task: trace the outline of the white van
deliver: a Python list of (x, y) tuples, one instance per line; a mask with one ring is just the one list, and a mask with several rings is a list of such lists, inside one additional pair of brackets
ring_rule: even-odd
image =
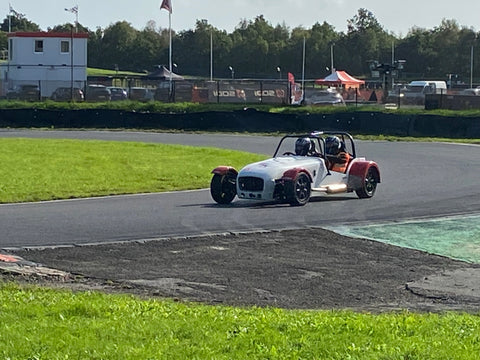
[(426, 81), (423, 80), (419, 81), (411, 81), (407, 86), (403, 93), (404, 100), (408, 103), (414, 103), (418, 104), (424, 102), (425, 96), (427, 94), (446, 94), (447, 89), (447, 85), (445, 81)]

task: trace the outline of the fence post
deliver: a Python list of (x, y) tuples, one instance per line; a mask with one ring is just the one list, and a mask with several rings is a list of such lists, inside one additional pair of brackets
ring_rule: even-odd
[(263, 104), (263, 81), (260, 81), (260, 103)]

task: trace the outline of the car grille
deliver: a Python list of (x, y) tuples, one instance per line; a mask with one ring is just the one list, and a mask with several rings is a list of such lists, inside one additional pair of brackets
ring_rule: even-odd
[(239, 177), (238, 179), (239, 189), (245, 191), (263, 191), (264, 183), (263, 179), (262, 178), (252, 177)]

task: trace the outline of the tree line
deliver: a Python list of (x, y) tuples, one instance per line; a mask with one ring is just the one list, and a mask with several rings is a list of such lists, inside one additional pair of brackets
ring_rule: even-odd
[[(403, 66), (398, 78), (436, 79), (441, 80), (449, 78), (468, 83), (472, 73), (477, 80), (480, 76), (480, 60), (480, 35), (473, 28), (459, 25), (456, 20), (444, 20), (436, 27), (429, 29), (414, 27), (402, 38), (386, 30), (369, 10), (361, 8), (352, 18), (347, 20), (347, 31), (338, 33), (328, 22), (317, 22), (311, 28), (297, 27), (291, 29), (285, 24), (273, 25), (261, 15), (252, 20), (242, 20), (231, 33), (214, 27), (205, 20), (197, 20), (194, 28), (173, 33), (172, 47), (174, 71), (183, 75), (210, 78), (211, 48), (213, 53), (213, 73), (215, 78), (287, 78), (287, 72), (293, 73), (297, 79), (301, 77), (304, 65), (306, 79), (322, 78), (329, 74), (333, 59), (334, 69), (345, 70), (356, 77), (371, 78), (372, 64), (391, 64), (401, 59)], [(77, 32), (88, 32), (88, 67), (127, 71), (150, 72), (157, 65), (169, 63), (169, 30), (157, 27), (154, 21), (148, 22), (143, 30), (134, 29), (127, 21), (119, 21), (103, 29), (91, 30), (77, 23)], [(11, 17), (11, 31), (41, 31), (40, 27), (24, 17)], [(0, 49), (6, 49), (9, 21), (6, 17), (1, 25), (0, 40)], [(63, 24), (46, 30), (54, 32), (71, 32), (72, 24)]]

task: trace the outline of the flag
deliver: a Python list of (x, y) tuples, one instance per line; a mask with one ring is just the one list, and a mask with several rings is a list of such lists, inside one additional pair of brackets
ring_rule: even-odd
[(168, 11), (170, 13), (172, 13), (172, 7), (171, 0), (163, 0), (161, 5), (160, 8), (160, 9), (164, 9)]
[(11, 5), (10, 3), (9, 6), (9, 10), (10, 14), (13, 14), (16, 18), (21, 19), (25, 17), (25, 14), (20, 13), (14, 10), (12, 6)]
[(70, 13), (78, 14), (78, 5), (75, 6), (69, 9), (67, 8), (65, 8), (65, 11), (72, 12)]
[(293, 84), (295, 83), (295, 79), (293, 74), (289, 72), (288, 73), (288, 79), (289, 83)]

